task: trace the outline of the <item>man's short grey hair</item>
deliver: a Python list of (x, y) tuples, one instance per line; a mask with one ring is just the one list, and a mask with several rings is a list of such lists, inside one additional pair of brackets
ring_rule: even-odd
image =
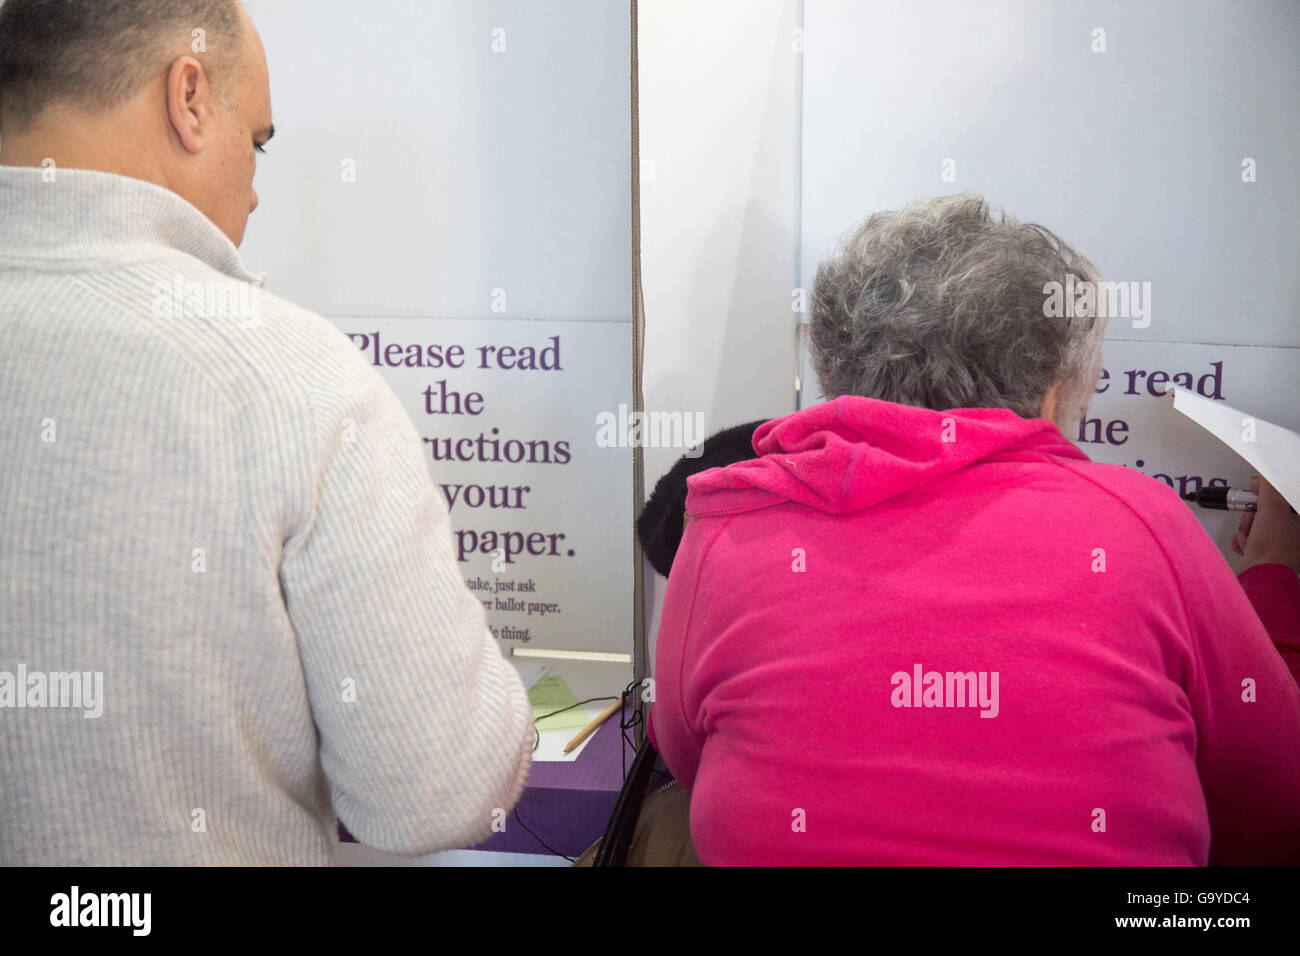
[(840, 252), (820, 265), (812, 288), (810, 337), (813, 363), (826, 398), (855, 394), (933, 410), (967, 407), (1007, 408), (1025, 418), (1038, 417), (1045, 394), (1059, 381), (1065, 387), (1058, 421), (1085, 408), (1095, 383), (1105, 320), (1095, 317), (1047, 317), (1045, 284), (1099, 280), (1096, 267), (1046, 228), (1005, 216), (994, 218), (983, 196), (968, 193), (920, 201), (900, 210), (874, 214), (845, 241)]
[(162, 74), (178, 55), (191, 54), (203, 64), (210, 85), (227, 106), (233, 105), (232, 94), (242, 38), (239, 0), (0, 0), (0, 120), (6, 128), (23, 129), (49, 106), (58, 102), (91, 111), (112, 109), (129, 99), (149, 80)]

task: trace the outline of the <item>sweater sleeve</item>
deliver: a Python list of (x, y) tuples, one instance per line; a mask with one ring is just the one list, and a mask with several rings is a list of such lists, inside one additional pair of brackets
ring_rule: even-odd
[(1238, 575), (1238, 580), (1277, 649), (1282, 656), (1298, 686), (1300, 686), (1300, 576), (1283, 564), (1265, 564), (1252, 567)]
[(410, 855), (472, 845), (491, 835), (494, 816), (510, 809), (520, 796), (531, 762), (532, 714), (522, 682), (488, 630), (482, 605), (464, 585), (454, 553), (448, 513), (428, 474), (415, 428), (390, 387), (362, 360), (336, 355), (332, 386), (310, 397), (315, 431), (315, 473), (303, 476), (302, 496), (311, 503), (287, 532), (280, 575), (286, 606), (296, 632), (319, 743), (320, 758), (337, 815), (360, 842), (381, 850)]
[[(1198, 731), (1197, 763), (1207, 805), (1211, 830), (1211, 862), (1226, 865), (1291, 865), (1300, 863), (1300, 689), (1283, 659), (1288, 641), (1294, 643), (1296, 614), (1300, 610), (1294, 573), (1289, 587), (1265, 567), (1246, 572), (1241, 586), (1200, 526), (1194, 525), (1205, 547), (1191, 548), (1174, 564), (1189, 617), (1196, 668), (1188, 692)], [(1242, 587), (1249, 586), (1267, 615), (1267, 629)]]

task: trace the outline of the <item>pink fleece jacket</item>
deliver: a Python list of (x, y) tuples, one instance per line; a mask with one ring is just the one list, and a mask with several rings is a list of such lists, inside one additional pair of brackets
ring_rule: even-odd
[(691, 796), (691, 830), (705, 864), (1251, 864), (1300, 862), (1300, 689), (1283, 656), (1300, 675), (1300, 581), (1282, 565), (1256, 567), (1238, 581), (1188, 507), (1168, 486), (1132, 470), (1092, 462), (1049, 422), (995, 409), (928, 410), (847, 396), (762, 425), (753, 436), (758, 458), (689, 478), (688, 526), (668, 582), (657, 645), (650, 736)]

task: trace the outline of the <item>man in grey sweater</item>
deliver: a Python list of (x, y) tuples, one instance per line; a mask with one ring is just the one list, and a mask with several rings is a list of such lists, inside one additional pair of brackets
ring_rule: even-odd
[(0, 864), (328, 864), (336, 861), (335, 815), (366, 845), (407, 855), (472, 844), (486, 837), (520, 795), (530, 764), (533, 725), (523, 686), (487, 629), (481, 605), (463, 584), (452, 549), (448, 515), (427, 473), (414, 426), (391, 390), (334, 326), (263, 291), (236, 252), (253, 208), (256, 153), (273, 134), (267, 68), (258, 34), (236, 0), (1, 0), (0, 5)]

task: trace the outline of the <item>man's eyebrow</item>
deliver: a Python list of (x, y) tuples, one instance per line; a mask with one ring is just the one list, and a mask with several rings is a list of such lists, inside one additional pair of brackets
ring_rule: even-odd
[(254, 133), (255, 139), (260, 139), (263, 145), (270, 141), (274, 137), (276, 130), (273, 124)]

